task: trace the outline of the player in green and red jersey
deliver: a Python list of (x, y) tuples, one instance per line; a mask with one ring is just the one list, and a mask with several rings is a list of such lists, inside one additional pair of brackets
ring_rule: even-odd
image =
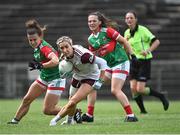
[[(111, 80), (111, 91), (122, 105), (126, 113), (126, 116), (125, 121), (128, 122), (134, 122), (138, 121), (133, 112), (127, 97), (122, 90), (124, 83), (129, 72), (129, 65), (130, 65), (128, 57), (125, 50), (125, 48), (135, 61), (135, 57), (129, 44), (126, 39), (121, 36), (120, 33), (111, 27), (110, 26), (111, 22), (104, 15), (99, 12), (94, 12), (89, 14), (88, 19), (88, 24), (89, 28), (92, 32), (88, 39), (89, 43), (90, 44), (89, 49), (97, 55), (105, 59), (110, 69), (106, 70), (105, 76), (104, 80)], [(90, 95), (88, 98), (88, 106), (89, 106), (91, 106), (91, 109), (88, 107), (88, 111), (87, 113), (82, 115), (82, 119), (83, 121), (92, 122), (93, 120), (93, 113), (95, 101), (94, 95)]]
[(44, 99), (43, 110), (44, 114), (51, 115), (55, 115), (59, 112), (61, 108), (57, 106), (56, 106), (58, 102), (61, 95), (65, 88), (65, 79), (61, 79), (60, 77), (58, 65), (59, 64), (59, 60), (57, 51), (48, 43), (43, 39), (43, 33), (44, 29), (40, 27), (40, 26), (37, 21), (33, 19), (34, 20), (28, 20), (26, 23), (27, 32), (27, 36), (29, 43), (34, 50), (34, 59), (33, 61), (29, 63), (30, 70), (34, 70), (37, 69), (40, 71), (40, 75), (31, 85), (27, 93), (24, 97), (23, 100), (16, 113), (15, 116), (8, 124), (18, 124), (18, 123), (27, 113), (30, 107), (30, 104), (38, 97), (45, 92), (46, 92), (45, 98)]
[(124, 37), (128, 40), (131, 45), (134, 52), (138, 60), (137, 62), (133, 64), (134, 63), (131, 64), (130, 77), (130, 84), (132, 95), (140, 109), (141, 113), (146, 114), (147, 112), (144, 106), (142, 96), (143, 95), (155, 96), (161, 100), (163, 104), (164, 110), (167, 110), (169, 106), (169, 102), (168, 101), (163, 94), (153, 90), (148, 87), (146, 87), (146, 81), (150, 79), (151, 65), (152, 54), (151, 52), (153, 51), (159, 46), (160, 42), (147, 28), (137, 23), (137, 17), (135, 12), (133, 11), (129, 11), (131, 12), (127, 12), (125, 17), (125, 21), (129, 28), (125, 31)]

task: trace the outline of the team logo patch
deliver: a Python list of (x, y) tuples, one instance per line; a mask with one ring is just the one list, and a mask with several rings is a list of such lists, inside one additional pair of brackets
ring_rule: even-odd
[(89, 57), (90, 64), (91, 63), (93, 63), (94, 57), (93, 55)]

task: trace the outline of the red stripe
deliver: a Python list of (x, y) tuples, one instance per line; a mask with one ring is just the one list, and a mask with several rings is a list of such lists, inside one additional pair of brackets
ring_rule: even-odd
[(57, 90), (64, 91), (65, 88), (63, 87), (48, 87), (48, 90)]
[(112, 73), (112, 70), (110, 70), (106, 69), (105, 71), (109, 73)]
[(128, 75), (128, 72), (124, 70), (114, 70), (113, 73), (120, 73)]
[(36, 82), (46, 87), (47, 87), (47, 86), (38, 80), (36, 80)]

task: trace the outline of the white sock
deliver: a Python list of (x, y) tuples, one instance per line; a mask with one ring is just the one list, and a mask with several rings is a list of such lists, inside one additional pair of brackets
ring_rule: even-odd
[(57, 115), (51, 120), (57, 122), (58, 121), (62, 118), (61, 117), (60, 115)]
[(73, 118), (73, 116), (69, 116), (68, 114), (67, 119), (67, 123), (71, 123), (71, 122)]
[(129, 114), (126, 116), (130, 117), (134, 117), (134, 114)]
[(86, 113), (86, 115), (92, 118), (93, 116), (88, 113)]

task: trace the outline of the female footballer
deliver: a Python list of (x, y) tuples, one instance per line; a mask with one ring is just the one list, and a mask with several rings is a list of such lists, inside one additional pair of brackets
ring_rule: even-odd
[(66, 122), (68, 124), (73, 124), (73, 116), (75, 112), (76, 105), (82, 100), (87, 97), (88, 94), (94, 92), (94, 88), (100, 87), (99, 83), (100, 84), (102, 83), (101, 76), (103, 76), (104, 72), (108, 68), (107, 64), (105, 60), (94, 55), (89, 50), (85, 48), (80, 45), (73, 45), (72, 39), (71, 38), (66, 36), (61, 36), (57, 41), (57, 45), (60, 51), (63, 55), (65, 60), (70, 61), (73, 65), (73, 75), (70, 88), (70, 97), (71, 97), (68, 102), (60, 111), (50, 122), (50, 126), (55, 126), (59, 120), (68, 115), (68, 118)]
[[(93, 53), (107, 61), (107, 63), (110, 68), (111, 69), (106, 70), (103, 80), (111, 80), (111, 91), (112, 93), (117, 99), (121, 104), (126, 114), (125, 120), (123, 121), (128, 122), (134, 122), (138, 121), (132, 110), (131, 106), (126, 95), (124, 93), (122, 89), (127, 76), (129, 72), (130, 63), (127, 55), (125, 50), (131, 55), (132, 61), (135, 61), (136, 59), (130, 46), (126, 39), (122, 37), (118, 31), (113, 28), (117, 28), (117, 26), (115, 22), (109, 19), (99, 12), (93, 12), (89, 14), (88, 19), (88, 25), (91, 32), (92, 32), (88, 39), (89, 43), (89, 48)], [(87, 112), (88, 113), (82, 115), (82, 120), (85, 121), (89, 122), (93, 117)], [(91, 103), (95, 103), (95, 99), (93, 94), (89, 99)], [(90, 105), (93, 106), (93, 104)], [(94, 102), (91, 101), (93, 100)]]
[(8, 124), (18, 124), (21, 119), (26, 115), (29, 109), (32, 102), (38, 97), (44, 93), (46, 93), (45, 96), (44, 100), (43, 109), (44, 114), (49, 115), (56, 115), (61, 109), (60, 107), (56, 106), (58, 102), (62, 92), (64, 91), (65, 87), (65, 79), (61, 79), (59, 74), (58, 63), (59, 65), (59, 60), (57, 52), (52, 46), (43, 39), (43, 33), (44, 35), (45, 26), (43, 29), (40, 25), (36, 20), (32, 19), (33, 20), (29, 20), (25, 23), (27, 31), (27, 37), (30, 45), (34, 50), (34, 59), (33, 61), (29, 63), (30, 70), (39, 70), (40, 74), (38, 78), (31, 84), (27, 93), (24, 97), (21, 104), (18, 109), (14, 117)]

